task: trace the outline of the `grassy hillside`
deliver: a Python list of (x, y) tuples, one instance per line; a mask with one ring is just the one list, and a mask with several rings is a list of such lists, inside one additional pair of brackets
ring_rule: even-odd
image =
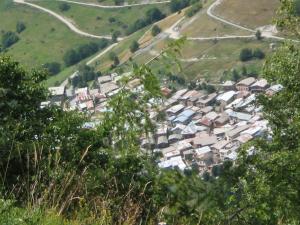
[(222, 17), (241, 25), (243, 25), (253, 29), (262, 26), (272, 24), (272, 19), (275, 17), (277, 8), (278, 8), (280, 3), (279, 0), (253, 0), (249, 1), (241, 0), (225, 0), (215, 9), (215, 13)]
[[(115, 5), (115, 1), (113, 0), (76, 0), (74, 1), (81, 2), (86, 2), (95, 3), (103, 5)], [(125, 4), (133, 4), (142, 3), (145, 1), (143, 0), (125, 0), (124, 3)], [(165, 0), (150, 0), (153, 2), (160, 2)]]
[(62, 57), (67, 50), (74, 47), (94, 40), (95, 39), (85, 38), (75, 34), (68, 29), (64, 24), (52, 17), (44, 13), (26, 6), (15, 5), (9, 0), (0, 0), (0, 28), (1, 32), (8, 31), (15, 31), (17, 22), (20, 21), (24, 22), (26, 26), (26, 30), (19, 34), (20, 40), (7, 51), (8, 54), (13, 56), (16, 60), (29, 67), (36, 67), (48, 62), (56, 61), (62, 63)]
[[(61, 2), (51, 1), (39, 1), (34, 3), (39, 5), (52, 10), (58, 13), (63, 15), (68, 18), (72, 21), (81, 29), (87, 32), (97, 35), (110, 35), (114, 31), (120, 31), (123, 36), (127, 28), (135, 22), (138, 18), (144, 18), (146, 11), (150, 9), (155, 7), (154, 5), (142, 6), (131, 7), (112, 9), (108, 9), (92, 7), (88, 7), (76, 4), (68, 4), (71, 6), (69, 10), (62, 12), (59, 8)], [(169, 8), (167, 3), (159, 5), (159, 9), (166, 14), (170, 13), (169, 12)]]
[[(182, 67), (182, 71), (180, 73), (175, 65), (172, 72), (184, 77), (188, 81), (203, 79), (214, 83), (220, 81), (220, 79), (223, 75), (224, 71), (230, 71), (234, 69), (240, 70), (244, 66), (251, 72), (259, 73), (265, 60), (256, 60), (256, 59), (245, 62), (241, 62), (239, 58), (240, 53), (243, 48), (249, 48), (253, 50), (259, 48), (267, 55), (271, 54), (270, 43), (273, 43), (267, 40), (259, 41), (252, 39), (229, 39), (231, 40), (207, 41), (186, 41), (182, 49), (182, 55), (180, 59)], [(170, 40), (160, 42), (148, 52), (141, 55), (135, 59), (135, 63), (141, 64), (146, 62), (155, 56)], [(154, 61), (150, 66), (156, 71), (160, 70), (163, 71), (166, 66), (166, 62), (163, 59), (159, 61)], [(125, 63), (123, 67), (125, 71), (130, 69)]]

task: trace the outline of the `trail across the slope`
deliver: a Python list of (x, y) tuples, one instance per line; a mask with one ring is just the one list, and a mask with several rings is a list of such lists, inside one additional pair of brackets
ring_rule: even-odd
[[(29, 6), (38, 9), (47, 13), (55, 17), (69, 27), (69, 29), (78, 34), (86, 37), (100, 39), (111, 39), (111, 36), (105, 35), (96, 35), (85, 32), (79, 29), (72, 23), (67, 19), (60, 15), (50, 10), (35, 4), (27, 2), (24, 0), (13, 0), (15, 3), (28, 5)], [(119, 38), (119, 40), (122, 40), (122, 38)]]
[(104, 5), (93, 3), (85, 2), (81, 2), (69, 0), (55, 0), (57, 1), (71, 3), (81, 5), (93, 7), (104, 8), (108, 9), (125, 8), (138, 6), (153, 5), (169, 3), (171, 1), (169, 0), (157, 2), (151, 2), (139, 3), (123, 5)]
[[(213, 11), (218, 5), (222, 3), (223, 0), (216, 0), (207, 10), (207, 15), (214, 19), (226, 24), (230, 25), (239, 29), (248, 31), (253, 33), (257, 31), (234, 23), (218, 16), (213, 13)], [(266, 38), (273, 39), (281, 41), (285, 41), (300, 42), (297, 40), (295, 40), (287, 38), (280, 37), (264, 32), (262, 32), (262, 36)]]

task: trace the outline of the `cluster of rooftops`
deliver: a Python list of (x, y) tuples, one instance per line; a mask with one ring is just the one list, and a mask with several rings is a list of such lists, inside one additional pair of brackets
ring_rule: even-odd
[(241, 145), (255, 138), (265, 135), (269, 135), (268, 121), (264, 119), (261, 110), (263, 109), (255, 104), (256, 96), (260, 93), (264, 93), (271, 96), (280, 91), (283, 87), (279, 85), (270, 86), (266, 80), (249, 77), (237, 83), (230, 81), (223, 83), (220, 91), (208, 94), (202, 91), (183, 89), (178, 91), (166, 100), (161, 110), (166, 116), (166, 120), (158, 124), (156, 133), (147, 137), (143, 137), (141, 141), (142, 148), (146, 151), (150, 150), (160, 153), (161, 157), (158, 165), (163, 168), (172, 168), (176, 167), (182, 170), (193, 167), (198, 168), (199, 173), (210, 172), (213, 166), (220, 164), (225, 160), (235, 160), (239, 149)]
[[(41, 103), (43, 107), (49, 105), (55, 105), (60, 106), (68, 110), (78, 110), (83, 112), (87, 112), (91, 114), (96, 113), (100, 113), (108, 110), (106, 106), (107, 106), (107, 100), (112, 96), (116, 94), (120, 90), (119, 81), (122, 77), (115, 73), (105, 76), (101, 76), (98, 78), (96, 87), (92, 88), (88, 87), (78, 88), (75, 90), (73, 87), (67, 88), (64, 86), (54, 87), (50, 87), (49, 89), (51, 96), (49, 101)], [(140, 85), (140, 81), (137, 79), (135, 79), (130, 81), (127, 85), (130, 89), (136, 88)]]
[[(236, 83), (232, 81), (226, 81), (217, 92), (209, 93), (199, 90), (194, 90), (182, 89), (172, 94), (171, 90), (165, 87), (161, 88), (162, 94), (168, 98), (161, 103), (160, 112), (165, 114), (165, 120), (156, 124), (157, 129), (155, 133), (141, 138), (141, 148), (145, 151), (154, 151), (162, 155), (158, 165), (163, 168), (172, 168), (176, 167), (182, 170), (193, 167), (198, 168), (199, 173), (210, 172), (213, 166), (220, 164), (225, 160), (235, 160), (240, 146), (254, 138), (269, 134), (268, 122), (262, 117), (261, 107), (254, 104), (258, 94), (262, 93), (271, 96), (280, 91), (283, 87), (279, 84), (270, 86), (265, 79), (257, 79), (253, 77), (249, 77)], [(42, 107), (51, 104), (59, 105), (68, 110), (77, 110), (89, 113), (100, 113), (109, 111), (107, 108), (107, 100), (120, 90), (118, 80), (122, 77), (115, 74), (99, 77), (97, 87), (92, 89), (87, 87), (75, 89), (63, 87), (53, 87), (49, 88), (51, 95), (49, 101), (42, 103)], [(143, 91), (140, 80), (135, 79), (130, 81), (127, 85), (128, 89)], [(150, 107), (150, 118), (157, 122), (156, 117), (158, 112)], [(94, 121), (86, 124), (84, 128), (92, 128), (100, 122)]]

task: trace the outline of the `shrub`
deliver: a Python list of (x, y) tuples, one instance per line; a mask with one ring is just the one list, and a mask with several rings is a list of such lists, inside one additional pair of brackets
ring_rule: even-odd
[(202, 4), (200, 3), (196, 3), (198, 4), (194, 4), (191, 8), (186, 11), (186, 16), (190, 17), (194, 16), (197, 12), (199, 12), (202, 7)]
[(66, 11), (68, 11), (71, 7), (69, 4), (65, 3), (60, 3), (59, 6), (59, 10), (63, 12)]
[(130, 46), (130, 50), (132, 53), (136, 52), (139, 48), (139, 43), (137, 41), (133, 41)]
[(245, 48), (241, 50), (239, 58), (240, 58), (240, 61), (244, 61), (243, 62), (251, 60), (253, 56), (252, 50), (247, 48)]
[(14, 44), (19, 41), (19, 38), (17, 34), (13, 32), (9, 31), (7, 32), (5, 32), (2, 37), (2, 47), (5, 49), (10, 47)]
[(155, 25), (152, 27), (151, 33), (153, 37), (158, 35), (161, 31), (161, 28), (159, 26)]
[(17, 21), (16, 29), (17, 33), (20, 33), (26, 29), (26, 25), (24, 23), (19, 21), (18, 23)]
[(58, 74), (61, 70), (61, 64), (57, 62), (52, 62), (50, 63), (45, 63), (47, 64), (43, 65), (43, 69), (44, 67), (48, 72), (50, 75), (54, 75)]
[(253, 57), (257, 58), (258, 59), (264, 59), (265, 57), (265, 53), (260, 49), (255, 49), (253, 53)]

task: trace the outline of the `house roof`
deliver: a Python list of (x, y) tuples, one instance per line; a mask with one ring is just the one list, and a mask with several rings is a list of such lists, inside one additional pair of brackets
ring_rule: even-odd
[(177, 118), (172, 121), (176, 123), (177, 122), (183, 123), (189, 120), (195, 113), (193, 110), (187, 109), (186, 110), (180, 113)]
[(267, 89), (267, 91), (271, 91), (276, 93), (282, 90), (283, 88), (284, 87), (280, 84), (275, 84), (277, 85), (274, 85)]
[(176, 149), (180, 151), (192, 148), (192, 146), (188, 141), (184, 140), (177, 142), (174, 144), (173, 145)]
[(106, 95), (107, 94), (116, 90), (120, 87), (113, 82), (106, 82), (108, 83), (104, 83), (100, 85), (100, 89), (101, 93)]
[(205, 114), (213, 110), (213, 107), (212, 106), (209, 106), (205, 107), (201, 109), (200, 108), (200, 112), (201, 112)]
[(176, 114), (180, 111), (185, 108), (185, 106), (181, 104), (177, 104), (179, 105), (175, 105), (168, 109), (166, 112)]
[(253, 140), (253, 136), (249, 134), (241, 134), (240, 136), (235, 139), (239, 141), (239, 142), (243, 144), (251, 140), (252, 138)]
[(227, 113), (225, 112), (222, 113), (218, 115), (220, 116), (214, 121), (217, 123), (223, 124), (226, 123), (229, 119), (229, 117)]
[(109, 82), (113, 81), (112, 80), (110, 75), (105, 75), (107, 76), (101, 76), (98, 78), (98, 82), (101, 84)]
[(222, 141), (219, 141), (210, 147), (218, 150), (219, 150), (225, 147), (229, 142), (230, 141), (224, 140), (220, 140)]
[(237, 83), (237, 85), (242, 85), (249, 86), (253, 84), (256, 80), (254, 77), (249, 77), (245, 79), (244, 79)]
[(50, 92), (52, 96), (57, 96), (64, 95), (65, 91), (65, 87), (64, 86), (61, 86), (57, 87), (49, 87), (48, 89)]
[(210, 152), (211, 152), (211, 148), (209, 146), (205, 146), (197, 149), (195, 149), (195, 151), (198, 157)]
[(217, 101), (223, 101), (227, 102), (231, 99), (236, 95), (236, 92), (234, 91), (230, 91), (226, 92), (222, 94), (221, 94), (217, 97)]
[(268, 83), (266, 79), (261, 79), (255, 82), (255, 83), (250, 86), (252, 87), (259, 87), (264, 88), (268, 86)]
[(217, 141), (217, 137), (215, 135), (211, 135), (211, 136), (208, 134), (203, 133), (198, 136), (196, 136), (193, 140), (194, 145), (201, 146), (207, 146), (215, 144)]
[(178, 91), (172, 96), (172, 98), (177, 99), (181, 97), (183, 95), (189, 90), (187, 89), (183, 89)]
[(176, 157), (172, 157), (171, 159), (164, 161), (160, 162), (158, 165), (159, 167), (164, 168), (177, 167), (181, 170), (183, 171), (186, 167), (186, 165), (183, 161), (181, 157), (182, 156), (178, 156)]
[(201, 97), (197, 102), (201, 103), (202, 104), (206, 104), (215, 99), (217, 95), (217, 93), (212, 93), (212, 94), (205, 96)]
[(223, 87), (227, 87), (235, 85), (235, 82), (230, 80), (225, 81), (222, 85)]
[(249, 128), (249, 125), (243, 125), (245, 126), (241, 126), (234, 128), (236, 129), (231, 130), (228, 132), (227, 133), (228, 137), (232, 138), (233, 137), (245, 130)]
[(232, 117), (236, 118), (240, 120), (249, 121), (252, 117), (252, 115), (246, 113), (236, 112), (230, 109), (227, 109), (225, 112), (231, 117)]
[(215, 112), (213, 111), (210, 112), (205, 115), (205, 118), (209, 118), (208, 119), (213, 121), (214, 120), (220, 116)]

